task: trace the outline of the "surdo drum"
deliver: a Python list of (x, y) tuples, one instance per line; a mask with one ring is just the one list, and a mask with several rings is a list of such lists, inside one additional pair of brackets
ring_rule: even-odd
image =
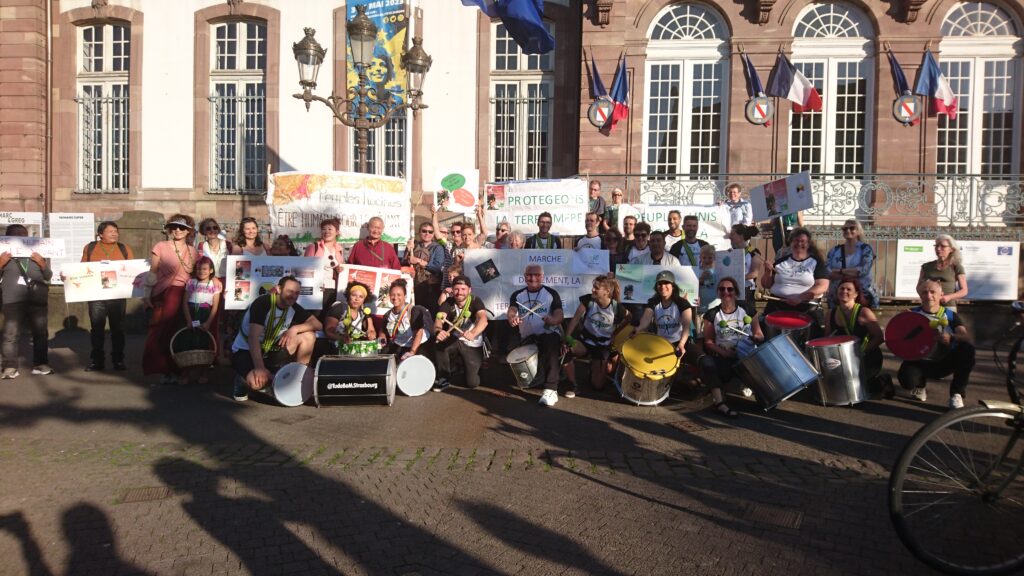
[(256, 391), (270, 396), (281, 405), (287, 407), (294, 407), (302, 405), (313, 396), (313, 371), (304, 364), (293, 362), (281, 367), (275, 374), (273, 380), (263, 388)]
[(818, 378), (818, 372), (798, 348), (789, 334), (782, 334), (759, 346), (754, 353), (740, 362), (736, 367), (741, 378), (755, 393), (765, 411), (771, 409), (808, 386)]
[(360, 356), (324, 356), (317, 362), (315, 376), (314, 398), (318, 407), (325, 403), (340, 404), (380, 404), (391, 406), (394, 400), (396, 387), (396, 363), (393, 355)]
[(770, 340), (778, 335), (789, 334), (798, 348), (803, 348), (809, 336), (811, 327), (814, 321), (809, 315), (793, 311), (778, 311), (767, 314), (765, 318), (766, 338)]
[(818, 385), (818, 395), (823, 405), (852, 405), (867, 399), (867, 393), (862, 384), (859, 372), (861, 361), (858, 351), (860, 340), (852, 336), (832, 336), (807, 341), (807, 348), (819, 372)]
[(537, 346), (531, 344), (518, 347), (513, 350), (506, 356), (506, 360), (510, 367), (513, 373), (517, 387), (522, 388), (530, 388), (534, 383), (538, 372), (539, 350)]
[(676, 348), (666, 339), (653, 334), (638, 334), (622, 343), (622, 367), (616, 385), (622, 397), (638, 405), (650, 406), (660, 404), (669, 394), (672, 381), (680, 362), (680, 357), (676, 355)]

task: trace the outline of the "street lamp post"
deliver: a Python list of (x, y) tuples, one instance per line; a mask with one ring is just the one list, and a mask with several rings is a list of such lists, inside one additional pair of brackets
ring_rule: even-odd
[(326, 105), (343, 125), (354, 128), (356, 132), (356, 145), (358, 153), (358, 170), (363, 173), (368, 172), (369, 131), (385, 125), (395, 113), (407, 109), (417, 111), (428, 107), (421, 102), (423, 80), (432, 63), (432, 58), (423, 50), (421, 37), (413, 37), (413, 47), (403, 51), (401, 64), (408, 74), (408, 100), (400, 104), (394, 101), (390, 93), (384, 94), (382, 99), (375, 86), (370, 85), (366, 72), (372, 61), (378, 28), (365, 13), (366, 6), (356, 6), (357, 14), (346, 26), (354, 64), (358, 73), (358, 85), (346, 89), (344, 98), (333, 94), (326, 98), (313, 94), (319, 69), (327, 52), (314, 38), (315, 30), (311, 28), (304, 28), (305, 37), (293, 45), (293, 52), (298, 65), (300, 82), (303, 92), (293, 96), (304, 101), (308, 112), (311, 101), (319, 101)]

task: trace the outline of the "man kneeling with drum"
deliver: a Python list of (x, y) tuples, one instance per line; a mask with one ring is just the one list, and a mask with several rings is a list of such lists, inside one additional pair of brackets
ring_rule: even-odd
[(705, 313), (703, 327), (705, 354), (699, 361), (702, 380), (711, 388), (715, 411), (727, 417), (735, 417), (739, 415), (725, 403), (722, 388), (734, 375), (734, 368), (742, 359), (740, 353), (741, 347), (764, 341), (764, 336), (758, 323), (752, 320), (753, 311), (747, 310), (737, 302), (738, 284), (732, 277), (724, 277), (718, 282), (717, 289), (720, 305), (710, 309)]
[[(561, 339), (560, 332), (564, 315), (560, 296), (555, 290), (543, 285), (543, 268), (538, 264), (528, 264), (524, 271), (525, 287), (512, 293), (507, 316), (510, 326), (519, 328), (521, 345), (533, 344), (538, 347), (539, 365), (544, 375), (544, 391), (539, 402), (543, 406), (553, 406), (558, 400), (557, 388), (559, 380)], [(575, 397), (575, 388), (565, 392), (565, 398)]]
[(435, 361), (439, 375), (433, 390), (437, 392), (443, 391), (450, 385), (455, 357), (461, 357), (465, 368), (466, 387), (475, 388), (479, 386), (484, 355), (483, 348), (483, 335), (488, 323), (487, 312), (482, 301), (471, 296), (471, 283), (468, 277), (460, 274), (451, 281), (452, 298), (442, 303), (434, 321), (434, 331), (436, 338)]
[(929, 319), (929, 326), (938, 331), (937, 352), (921, 360), (907, 360), (902, 363), (898, 372), (898, 380), (903, 388), (912, 390), (911, 395), (919, 401), (926, 401), (926, 380), (942, 378), (951, 374), (949, 409), (963, 408), (963, 401), (971, 372), (975, 364), (975, 349), (963, 322), (957, 313), (944, 307), (940, 304), (943, 293), (942, 285), (940, 279), (929, 278), (917, 286), (922, 305), (910, 310)]
[(232, 345), (232, 364), (236, 373), (233, 397), (238, 401), (248, 400), (248, 389), (261, 390), (273, 382), (273, 371), (291, 362), (310, 365), (316, 340), (315, 333), (323, 327), (317, 317), (297, 304), (301, 285), (294, 276), (285, 276), (278, 282), (277, 293), (263, 295), (254, 300), (244, 314), (239, 332)]

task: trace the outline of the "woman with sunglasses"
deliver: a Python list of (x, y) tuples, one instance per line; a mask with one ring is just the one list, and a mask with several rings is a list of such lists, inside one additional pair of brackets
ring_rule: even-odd
[(837, 300), (837, 291), (840, 281), (847, 279), (855, 279), (861, 289), (866, 305), (873, 309), (879, 308), (879, 297), (873, 285), (873, 266), (875, 259), (875, 254), (871, 246), (863, 241), (864, 232), (858, 220), (850, 219), (843, 224), (842, 231), (844, 242), (832, 248), (826, 256), (826, 263), (829, 273), (830, 284), (828, 294), (829, 307), (835, 307)]
[(609, 274), (613, 277), (618, 265), (621, 264), (628, 264), (628, 253), (623, 248), (623, 236), (616, 227), (611, 227), (605, 233), (603, 239), (603, 248), (609, 251)]
[(210, 259), (214, 263), (215, 276), (223, 281), (226, 274), (226, 256), (233, 254), (233, 246), (231, 242), (220, 237), (221, 227), (215, 218), (206, 218), (201, 221), (198, 228), (205, 238), (198, 246), (199, 255)]
[(738, 284), (733, 277), (722, 277), (718, 283), (716, 291), (721, 304), (708, 310), (704, 316), (703, 329), (705, 355), (700, 358), (699, 365), (702, 381), (710, 387), (716, 413), (731, 418), (735, 418), (738, 414), (726, 404), (722, 387), (733, 378), (735, 367), (741, 360), (737, 350), (740, 341), (749, 338), (755, 343), (763, 342), (764, 336), (757, 322), (753, 321), (752, 312), (737, 302)]
[(259, 229), (257, 219), (250, 217), (245, 217), (240, 221), (238, 230), (235, 237), (233, 250), (235, 255), (243, 255), (262, 256), (267, 254)]
[(956, 301), (965, 298), (968, 294), (968, 288), (965, 270), (962, 264), (960, 250), (952, 237), (946, 234), (941, 234), (936, 237), (934, 248), (937, 259), (922, 264), (918, 281), (919, 285), (927, 279), (940, 279), (943, 292), (939, 302), (946, 309), (956, 311)]
[(605, 211), (602, 215), (603, 219), (602, 226), (606, 227), (605, 232), (609, 229), (619, 227), (619, 211), (622, 205), (624, 196), (622, 188), (617, 187), (613, 189), (611, 196), (611, 204), (606, 205)]
[(308, 257), (322, 257), (324, 264), (324, 271), (321, 289), (322, 293), (321, 320), (325, 321), (327, 312), (336, 300), (337, 294), (336, 288), (337, 284), (338, 267), (344, 262), (344, 247), (337, 242), (341, 221), (337, 218), (328, 218), (320, 221), (320, 239), (305, 248), (303, 256)]
[(177, 370), (169, 353), (169, 344), (172, 337), (182, 324), (183, 318), (180, 312), (185, 294), (185, 287), (193, 272), (199, 251), (193, 246), (194, 220), (185, 214), (175, 214), (167, 222), (165, 229), (170, 239), (156, 243), (151, 252), (151, 269), (144, 282), (144, 307), (152, 309), (142, 361), (144, 375), (162, 375), (161, 384), (175, 384)]
[(887, 374), (879, 376), (882, 368), (883, 358), (880, 346), (884, 340), (883, 333), (876, 316), (870, 308), (861, 305), (862, 293), (858, 282), (855, 278), (846, 277), (837, 282), (835, 305), (830, 306), (830, 311), (826, 319), (825, 334), (856, 337), (861, 354), (859, 374), (864, 387), (872, 394), (882, 393), (886, 398), (892, 398), (895, 393), (892, 377)]
[(507, 221), (503, 221), (497, 224), (495, 236), (495, 240), (493, 243), (493, 248), (498, 249), (510, 249), (511, 247), (510, 243), (511, 237), (511, 227)]
[(791, 232), (790, 248), (772, 264), (766, 261), (761, 280), (763, 288), (772, 292), (762, 316), (778, 311), (796, 311), (810, 316), (813, 320), (810, 330), (810, 338), (820, 337), (823, 320), (820, 305), (814, 302), (825, 294), (828, 288), (828, 274), (824, 259), (820, 255), (815, 246), (810, 233), (806, 228), (798, 227)]

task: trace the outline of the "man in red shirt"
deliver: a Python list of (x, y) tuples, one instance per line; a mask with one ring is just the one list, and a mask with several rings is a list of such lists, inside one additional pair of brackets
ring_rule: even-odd
[(350, 252), (348, 262), (350, 264), (399, 270), (401, 265), (396, 252), (393, 246), (380, 240), (385, 226), (381, 218), (375, 216), (368, 221), (368, 237), (354, 244)]

